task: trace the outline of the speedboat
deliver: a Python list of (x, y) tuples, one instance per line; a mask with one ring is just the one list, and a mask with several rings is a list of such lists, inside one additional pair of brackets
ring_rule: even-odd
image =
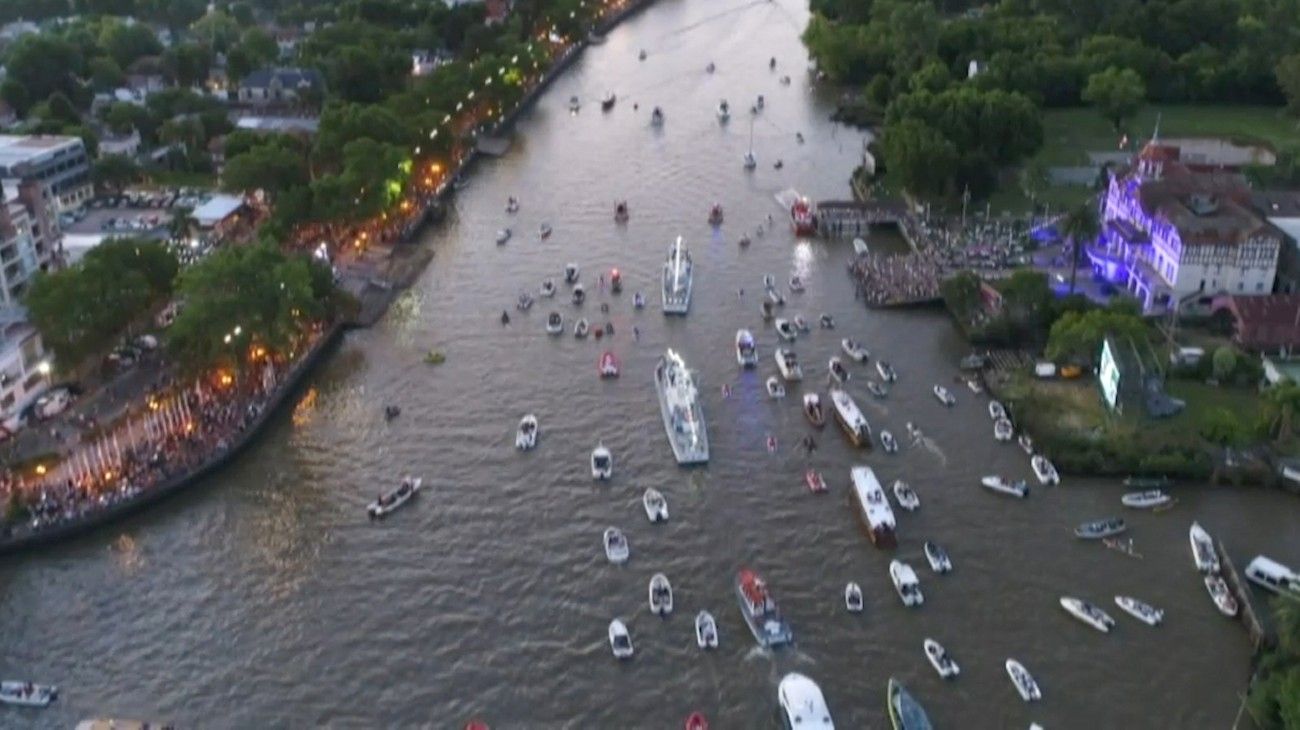
[(829, 358), (828, 367), (830, 377), (838, 383), (843, 384), (850, 380), (851, 375), (843, 365), (839, 357), (833, 356)]
[(570, 262), (565, 265), (564, 270), (564, 282), (571, 285), (576, 284), (580, 275), (580, 269), (577, 263)]
[(814, 392), (808, 392), (803, 395), (803, 412), (811, 424), (817, 428), (822, 428), (825, 424), (825, 414), (821, 402), (820, 396)]
[(58, 698), (59, 691), (57, 686), (37, 684), (25, 681), (5, 680), (0, 683), (0, 703), (31, 707), (45, 707)]
[(535, 447), (539, 429), (538, 420), (534, 414), (527, 414), (521, 420), (518, 426), (515, 444), (517, 449), (522, 450), (529, 450)]
[(893, 730), (933, 730), (933, 726), (923, 708), (915, 698), (905, 689), (901, 682), (891, 676), (887, 688), (887, 702), (891, 723)]
[(703, 463), (709, 461), (709, 444), (702, 406), (692, 372), (687, 368), (682, 357), (669, 348), (657, 363), (654, 376), (664, 427), (677, 463), (682, 465)]
[(724, 98), (718, 105), (716, 114), (720, 123), (726, 123), (730, 117), (730, 108), (728, 103)]
[(718, 203), (714, 203), (710, 210), (708, 217), (708, 222), (712, 225), (716, 226), (721, 224), (724, 218), (722, 206)]
[(941, 678), (947, 679), (957, 676), (960, 672), (959, 666), (949, 655), (941, 644), (927, 637), (923, 642), (923, 647), (927, 658)]
[(660, 107), (656, 106), (653, 110), (651, 116), (651, 122), (653, 126), (662, 126), (664, 119), (664, 114)]
[(846, 609), (852, 613), (859, 613), (863, 611), (864, 603), (862, 591), (859, 585), (855, 582), (850, 582), (845, 585), (844, 594)]
[(796, 275), (792, 275), (789, 279), (788, 286), (791, 292), (797, 293), (801, 293), (805, 291), (805, 286), (800, 276)]
[(617, 377), (619, 375), (620, 365), (618, 358), (612, 351), (606, 350), (601, 356), (598, 365), (599, 374), (603, 378)]
[(602, 111), (611, 111), (616, 102), (616, 95), (612, 92), (607, 92), (601, 101), (601, 105)]
[(758, 360), (755, 342), (752, 333), (746, 329), (740, 329), (736, 331), (735, 340), (736, 358), (739, 365), (746, 368), (751, 368), (757, 366)]
[(1076, 537), (1083, 539), (1100, 539), (1113, 536), (1125, 532), (1127, 528), (1125, 521), (1121, 518), (1112, 517), (1080, 524), (1074, 531)]
[(792, 643), (794, 638), (791, 627), (782, 615), (765, 582), (758, 574), (748, 568), (742, 568), (736, 576), (735, 589), (742, 616), (760, 646), (770, 648)]
[(561, 333), (563, 329), (563, 323), (562, 316), (557, 312), (551, 312), (548, 316), (546, 327), (547, 334), (556, 335)]
[(511, 214), (516, 213), (519, 209), (519, 201), (513, 196), (509, 196), (505, 209), (507, 213)]
[(851, 469), (852, 496), (857, 508), (858, 519), (872, 541), (878, 548), (891, 548), (897, 545), (895, 531), (896, 524), (893, 511), (880, 484), (871, 468), (866, 466), (856, 466)]
[(841, 341), (841, 348), (845, 355), (849, 357), (856, 362), (861, 363), (866, 363), (869, 359), (870, 355), (868, 350), (860, 344), (849, 338), (843, 338)]
[(624, 534), (617, 528), (611, 526), (605, 530), (603, 537), (604, 548), (608, 561), (614, 564), (622, 564), (628, 560), (630, 553), (630, 546)]
[(791, 341), (795, 340), (797, 336), (797, 331), (787, 319), (781, 318), (776, 318), (774, 324), (777, 333), (783, 340)]
[(607, 480), (612, 477), (613, 463), (611, 451), (600, 442), (597, 447), (592, 451), (590, 456), (591, 470), (593, 478), (599, 480)]
[(663, 266), (662, 282), (663, 310), (664, 314), (686, 314), (689, 308), (692, 290), (693, 266), (691, 257), (684, 245), (682, 237), (678, 236)]
[(939, 402), (948, 407), (953, 407), (956, 403), (956, 399), (946, 387), (937, 384), (932, 387), (932, 391), (934, 395)]
[(1163, 611), (1133, 597), (1116, 595), (1114, 599), (1117, 606), (1138, 620), (1154, 627), (1163, 621)]
[(1161, 506), (1169, 503), (1173, 499), (1166, 493), (1159, 489), (1146, 491), (1126, 493), (1121, 498), (1121, 502), (1124, 506), (1136, 509), (1149, 509)]
[(673, 607), (673, 599), (671, 586), (666, 576), (662, 573), (656, 573), (650, 580), (648, 586), (648, 604), (651, 612), (660, 616), (666, 616), (672, 613)]
[(892, 454), (898, 452), (898, 445), (896, 440), (890, 431), (881, 429), (880, 438), (882, 449), (885, 453)]
[(1238, 602), (1232, 594), (1223, 578), (1216, 574), (1204, 575), (1204, 583), (1216, 607), (1224, 616), (1235, 617), (1239, 609)]
[(1033, 453), (1033, 442), (1031, 437), (1025, 433), (1021, 433), (1017, 438), (1017, 442), (1021, 449), (1027, 454), (1032, 455)]
[(834, 329), (834, 317), (828, 313), (822, 313), (819, 317), (819, 324), (822, 329)]
[(580, 101), (579, 97), (575, 95), (570, 97), (569, 104), (569, 110), (576, 113), (580, 108)]
[(1059, 484), (1060, 480), (1059, 476), (1053, 464), (1043, 455), (1034, 455), (1031, 459), (1031, 467), (1039, 481), (1045, 485), (1050, 485)]
[(623, 659), (630, 658), (633, 654), (633, 647), (629, 632), (625, 624), (620, 619), (613, 619), (610, 624), (608, 631), (609, 641), (613, 654), (616, 658)]
[(918, 496), (912, 488), (905, 482), (901, 480), (895, 480), (892, 486), (892, 490), (899, 507), (908, 511), (914, 511), (920, 508), (920, 501)]
[(517, 299), (516, 306), (517, 310), (522, 311), (528, 311), (534, 303), (534, 300), (532, 296), (526, 292), (522, 292)]
[(547, 298), (554, 297), (556, 292), (556, 286), (553, 280), (548, 278), (543, 281), (540, 288), (540, 295)]
[(579, 283), (574, 285), (571, 295), (571, 301), (576, 306), (581, 306), (585, 301), (585, 289), (582, 284)]
[(552, 227), (547, 223), (542, 223), (539, 227), (539, 234), (542, 239), (548, 239), (552, 232)]
[(866, 386), (867, 390), (875, 397), (879, 399), (884, 399), (887, 395), (887, 390), (880, 384), (874, 381), (867, 381)]
[(1103, 633), (1108, 633), (1115, 624), (1114, 619), (1096, 606), (1080, 599), (1067, 596), (1063, 596), (1059, 600), (1061, 607), (1077, 619), (1082, 622)]
[(989, 475), (981, 478), (981, 484), (992, 491), (1020, 498), (1028, 497), (1028, 486), (1024, 480), (1009, 480), (997, 475)]
[(869, 254), (869, 247), (866, 241), (861, 238), (854, 238), (852, 244), (855, 256), (863, 256)]
[(928, 562), (934, 573), (939, 574), (944, 574), (952, 571), (952, 564), (949, 555), (943, 547), (938, 544), (931, 541), (925, 541), (923, 545), (923, 549)]
[(810, 468), (805, 471), (804, 479), (805, 483), (809, 490), (815, 494), (821, 493), (825, 493), (828, 489), (822, 475), (816, 469)]
[(645, 490), (643, 497), (643, 504), (648, 520), (653, 523), (666, 522), (669, 518), (669, 514), (667, 502), (663, 495), (657, 490), (652, 487)]
[(1010, 441), (1014, 433), (1014, 427), (1010, 420), (1005, 418), (1001, 418), (994, 422), (994, 436), (996, 441), (1003, 442)]
[(645, 304), (645, 299), (643, 294), (639, 291), (634, 293), (633, 299), (633, 303), (634, 309), (640, 309), (644, 308)]
[(795, 329), (805, 333), (810, 332), (811, 328), (805, 318), (801, 314), (797, 314), (792, 318), (791, 322)]
[(820, 689), (812, 679), (797, 673), (790, 673), (783, 677), (778, 687), (778, 699), (785, 728), (797, 728), (801, 730), (833, 730), (834, 725), (824, 698)]
[(504, 244), (510, 239), (512, 235), (511, 229), (507, 227), (499, 230), (496, 235), (496, 243), (500, 245)]
[(1008, 417), (1004, 406), (998, 400), (990, 400), (987, 407), (990, 418), (994, 421)]
[(1012, 658), (1008, 658), (1005, 663), (1005, 668), (1019, 695), (1027, 702), (1039, 700), (1042, 696), (1041, 691), (1033, 677), (1021, 663)]
[(422, 483), (422, 478), (406, 476), (401, 481), (395, 490), (381, 495), (367, 506), (367, 514), (372, 519), (385, 517), (402, 506), (418, 493)]
[(776, 376), (769, 376), (765, 383), (769, 397), (775, 399), (785, 397), (786, 393), (784, 386)]
[(796, 355), (793, 350), (782, 348), (775, 349), (774, 355), (778, 369), (784, 379), (791, 382), (802, 380), (803, 375), (802, 370)]
[(888, 362), (881, 360), (876, 360), (876, 369), (882, 381), (887, 382), (893, 382), (897, 380), (897, 373), (893, 367)]
[(717, 648), (719, 640), (716, 622), (712, 615), (707, 610), (700, 610), (695, 619), (695, 628), (698, 648), (707, 649)]
[(625, 201), (620, 201), (616, 204), (614, 217), (616, 223), (624, 223), (630, 218), (629, 208), (627, 202)]
[(851, 442), (858, 447), (870, 448), (872, 443), (871, 431), (869, 423), (853, 399), (845, 390), (838, 388), (831, 388), (829, 392), (833, 412), (837, 421)]
[(908, 607), (922, 606), (924, 599), (915, 571), (906, 563), (895, 559), (890, 562), (889, 569), (890, 577), (903, 604)]
[(579, 318), (575, 324), (574, 329), (574, 336), (577, 338), (585, 338), (589, 332), (590, 326), (586, 318)]
[(1197, 569), (1203, 573), (1217, 573), (1220, 568), (1218, 555), (1213, 540), (1207, 531), (1200, 526), (1198, 522), (1193, 522), (1190, 528), (1189, 535), (1192, 552)]

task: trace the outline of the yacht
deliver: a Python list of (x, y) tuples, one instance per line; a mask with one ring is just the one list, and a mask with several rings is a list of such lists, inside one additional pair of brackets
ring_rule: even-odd
[(615, 619), (611, 621), (608, 631), (609, 641), (613, 653), (616, 658), (623, 659), (630, 658), (633, 654), (633, 647), (629, 632), (625, 624), (620, 619)]
[(933, 727), (924, 709), (916, 699), (909, 693), (899, 681), (891, 676), (887, 686), (887, 702), (890, 720), (893, 730), (933, 730)]
[(547, 334), (556, 335), (561, 334), (563, 330), (563, 322), (562, 317), (559, 312), (551, 312), (548, 316), (546, 327)]
[(799, 730), (833, 730), (834, 726), (830, 713), (820, 689), (814, 681), (803, 675), (791, 672), (783, 677), (778, 688), (778, 697), (783, 721), (786, 728), (795, 728)]
[(663, 313), (686, 315), (689, 308), (692, 289), (693, 269), (692, 260), (684, 245), (682, 237), (678, 236), (663, 266)]
[(900, 508), (909, 511), (914, 511), (920, 508), (920, 504), (919, 497), (911, 487), (905, 482), (901, 480), (895, 480), (892, 486), (892, 490)]
[(803, 395), (803, 410), (805, 415), (811, 424), (816, 428), (822, 428), (825, 424), (825, 416), (820, 397), (816, 392), (808, 392)]
[(1060, 606), (1077, 619), (1082, 622), (1103, 633), (1108, 633), (1115, 625), (1114, 619), (1095, 605), (1077, 598), (1064, 596), (1059, 599)]
[(1036, 476), (1043, 485), (1052, 485), (1059, 484), (1060, 480), (1059, 475), (1054, 466), (1044, 455), (1034, 455), (1031, 459), (1031, 466)]
[(874, 545), (885, 550), (897, 546), (895, 516), (882, 487), (871, 468), (867, 466), (856, 466), (851, 469), (852, 496), (856, 506), (857, 517)]
[(590, 463), (591, 461), (591, 470), (593, 478), (599, 480), (609, 480), (612, 476), (613, 463), (611, 451), (601, 443), (591, 452)]
[(679, 464), (691, 464), (704, 463), (709, 460), (709, 443), (699, 395), (692, 375), (679, 355), (669, 348), (660, 359), (655, 370), (655, 382), (658, 393), (664, 427), (675, 457)]
[(896, 559), (891, 561), (889, 568), (890, 577), (903, 604), (908, 607), (915, 607), (923, 604), (924, 598), (915, 571), (906, 563)]
[(739, 365), (745, 368), (752, 368), (757, 365), (758, 359), (755, 342), (752, 333), (746, 329), (739, 329), (736, 333), (735, 340), (736, 358)]
[(1012, 438), (1014, 434), (1014, 427), (1010, 420), (1005, 418), (1001, 418), (994, 422), (994, 436), (996, 441), (1003, 442), (1009, 442)]
[(946, 387), (935, 384), (932, 389), (934, 395), (944, 406), (951, 407), (956, 404), (956, 398)]
[(1041, 691), (1033, 677), (1023, 665), (1013, 658), (1008, 658), (1005, 663), (1006, 670), (1020, 696), (1027, 702), (1039, 700), (1042, 696)]
[(1217, 552), (1213, 540), (1207, 531), (1200, 526), (1198, 522), (1193, 522), (1189, 531), (1190, 543), (1195, 563), (1198, 570), (1203, 573), (1218, 573), (1220, 566)]
[(845, 355), (854, 361), (860, 363), (866, 363), (869, 359), (870, 355), (868, 350), (859, 343), (852, 339), (844, 337), (841, 341), (841, 348)]
[(538, 420), (534, 414), (527, 414), (521, 420), (518, 426), (516, 438), (516, 447), (520, 450), (530, 450), (535, 447), (539, 429)]
[(791, 382), (802, 380), (803, 375), (801, 367), (798, 362), (797, 357), (793, 350), (782, 348), (778, 348), (774, 353), (778, 369), (784, 379)]
[(842, 389), (833, 388), (829, 391), (836, 420), (854, 445), (860, 447), (870, 448), (872, 443), (870, 426), (867, 420), (849, 394)]
[(897, 380), (897, 373), (893, 367), (888, 362), (881, 360), (876, 360), (876, 367), (878, 374), (883, 382), (893, 382)]
[(1163, 611), (1133, 597), (1117, 595), (1113, 598), (1117, 606), (1138, 620), (1154, 627), (1163, 621)]
[(791, 627), (782, 615), (765, 582), (758, 574), (748, 568), (742, 568), (736, 576), (735, 589), (742, 616), (760, 646), (770, 648), (792, 643), (794, 638)]
[(765, 382), (765, 386), (768, 393), (769, 397), (773, 399), (784, 398), (786, 394), (785, 388), (777, 376), (769, 376)]
[(611, 526), (604, 531), (603, 538), (603, 543), (608, 562), (615, 564), (624, 564), (630, 556), (630, 547), (625, 535), (616, 527)]
[(730, 108), (728, 103), (724, 98), (718, 105), (716, 114), (719, 122), (725, 124), (730, 118)]

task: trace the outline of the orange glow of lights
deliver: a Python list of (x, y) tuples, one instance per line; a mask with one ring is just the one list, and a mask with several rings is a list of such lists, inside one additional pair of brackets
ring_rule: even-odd
[(37, 465), (35, 470), (36, 474), (42, 476), (47, 473), (47, 468), (42, 464)]

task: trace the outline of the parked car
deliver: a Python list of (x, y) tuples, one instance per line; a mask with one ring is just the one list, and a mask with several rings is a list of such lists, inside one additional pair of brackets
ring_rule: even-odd
[(37, 417), (41, 419), (49, 419), (65, 411), (72, 401), (72, 393), (66, 388), (56, 388), (46, 392), (37, 398), (34, 405), (34, 410)]

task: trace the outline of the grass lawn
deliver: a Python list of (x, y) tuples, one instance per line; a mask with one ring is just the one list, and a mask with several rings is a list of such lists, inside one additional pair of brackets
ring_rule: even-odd
[[(993, 192), (988, 201), (994, 214), (1005, 213), (1015, 215), (1026, 214), (1032, 212), (1032, 204), (1019, 185), (1013, 183), (1003, 185)], [(1046, 188), (1038, 197), (1038, 203), (1048, 205), (1051, 211), (1065, 210), (1076, 206), (1095, 194), (1090, 188), (1081, 186), (1060, 186)]]

